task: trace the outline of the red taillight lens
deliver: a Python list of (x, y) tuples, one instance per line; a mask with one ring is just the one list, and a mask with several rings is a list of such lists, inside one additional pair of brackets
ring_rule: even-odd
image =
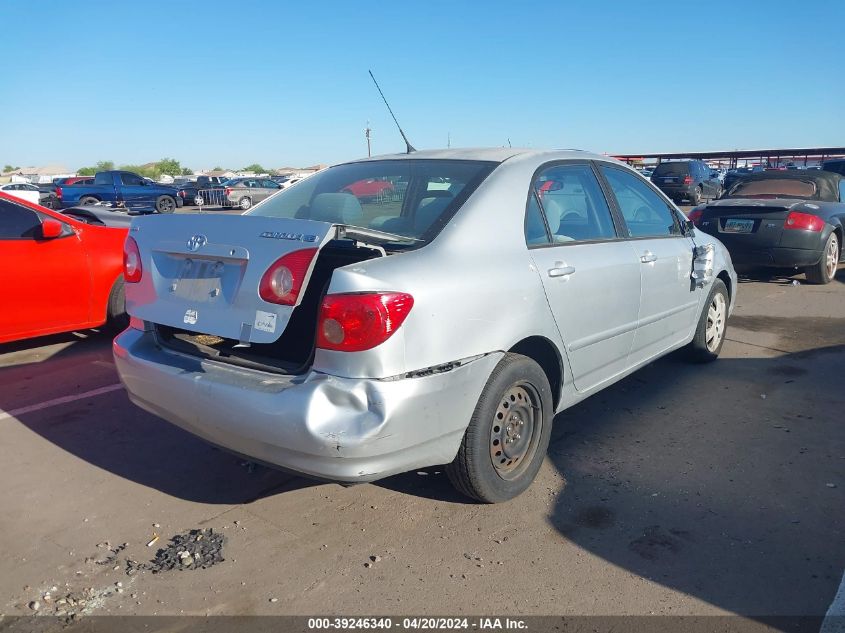
[(267, 270), (262, 277), (259, 286), (259, 294), (262, 299), (271, 303), (294, 306), (297, 301), (309, 268), (318, 250), (314, 248), (290, 252), (274, 262)]
[(693, 209), (687, 216), (690, 221), (697, 226), (703, 214), (703, 209)]
[(413, 306), (414, 301), (411, 295), (404, 293), (362, 293), (360, 294), (334, 294), (326, 295), (323, 300), (318, 321), (317, 347), (328, 350), (352, 352), (370, 349), (386, 341), (402, 324)]
[(793, 211), (788, 214), (784, 224), (784, 228), (789, 229), (806, 230), (814, 232), (820, 232), (823, 228), (825, 223), (820, 217), (810, 214)]
[(683, 180), (683, 184), (686, 185), (692, 184), (693, 180), (691, 176), (690, 175), (686, 175)]
[(124, 281), (127, 283), (136, 283), (140, 281), (143, 273), (140, 252), (136, 241), (131, 237), (127, 237), (124, 244), (124, 254), (123, 258), (124, 266)]
[(62, 199), (63, 194), (62, 192), (62, 188), (58, 186), (57, 186), (55, 190), (55, 195), (56, 195), (58, 199)]
[(224, 190), (224, 196), (228, 197), (231, 193), (231, 191), (232, 191), (230, 187), (226, 187)]
[(184, 190), (180, 190), (179, 192), (178, 190), (178, 196), (184, 199), (185, 197), (185, 192)]

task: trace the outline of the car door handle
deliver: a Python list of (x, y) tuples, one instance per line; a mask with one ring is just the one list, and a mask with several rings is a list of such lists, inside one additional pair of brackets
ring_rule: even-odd
[(571, 266), (563, 266), (549, 269), (547, 274), (551, 277), (567, 277), (575, 273), (575, 268)]
[(651, 263), (655, 262), (658, 258), (654, 254), (649, 251), (647, 251), (640, 256), (641, 263)]

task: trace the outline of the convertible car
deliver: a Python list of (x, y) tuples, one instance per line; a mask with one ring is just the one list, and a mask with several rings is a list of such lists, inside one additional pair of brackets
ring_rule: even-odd
[(68, 209), (62, 214), (0, 192), (0, 287), (3, 293), (4, 310), (0, 310), (0, 343), (60, 332), (99, 327), (109, 321), (120, 326), (125, 320), (122, 252), (129, 224), (121, 228), (107, 226), (105, 221), (72, 215), (73, 209)]
[[(719, 241), (698, 231), (659, 190), (621, 162), (580, 151), (543, 151), (503, 149), (416, 152), (349, 163), (326, 169), (260, 203), (244, 215), (173, 215), (136, 218), (126, 245), (126, 297), (131, 326), (113, 341), (115, 364), (133, 402), (215, 444), (260, 461), (316, 477), (352, 482), (369, 481), (404, 471), (442, 464), (458, 490), (485, 503), (508, 500), (528, 488), (545, 458), (554, 415), (674, 349), (685, 348), (693, 361), (714, 361), (720, 353), (737, 287), (731, 262)], [(354, 186), (364, 181), (396, 183), (393, 197), (373, 200), (372, 189)]]
[(825, 171), (796, 170), (792, 171), (768, 171), (746, 176), (734, 185), (722, 199), (697, 207), (688, 215), (698, 228), (724, 242), (736, 266), (777, 268), (803, 272), (810, 283), (825, 284), (833, 280), (839, 263), (843, 258), (843, 224), (845, 220), (845, 176)]

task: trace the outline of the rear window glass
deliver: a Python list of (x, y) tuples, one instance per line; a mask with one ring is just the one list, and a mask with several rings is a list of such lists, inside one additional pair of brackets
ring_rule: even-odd
[(816, 198), (817, 188), (814, 182), (794, 179), (767, 179), (765, 180), (744, 181), (737, 184), (730, 192), (731, 197), (785, 198)]
[(679, 174), (686, 174), (690, 173), (690, 168), (689, 163), (677, 162), (679, 163), (660, 163), (655, 169), (652, 175), (655, 176), (659, 176)]
[(353, 226), (390, 233), (424, 242), (430, 241), (497, 164), (484, 161), (407, 159), (371, 161), (341, 165), (316, 173), (258, 205), (247, 214), (271, 217), (309, 219)]

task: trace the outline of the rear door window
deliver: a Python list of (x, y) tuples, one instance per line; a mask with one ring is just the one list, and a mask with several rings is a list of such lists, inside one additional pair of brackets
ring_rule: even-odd
[(540, 172), (536, 178), (533, 187), (533, 192), (539, 202), (551, 234), (552, 241), (558, 243), (614, 239), (616, 235), (611, 213), (600, 186), (590, 166), (585, 164), (554, 165)]
[(620, 168), (602, 165), (600, 169), (607, 180), (628, 228), (631, 237), (663, 237), (681, 235), (681, 230), (677, 218), (667, 202), (645, 182), (634, 175)]

